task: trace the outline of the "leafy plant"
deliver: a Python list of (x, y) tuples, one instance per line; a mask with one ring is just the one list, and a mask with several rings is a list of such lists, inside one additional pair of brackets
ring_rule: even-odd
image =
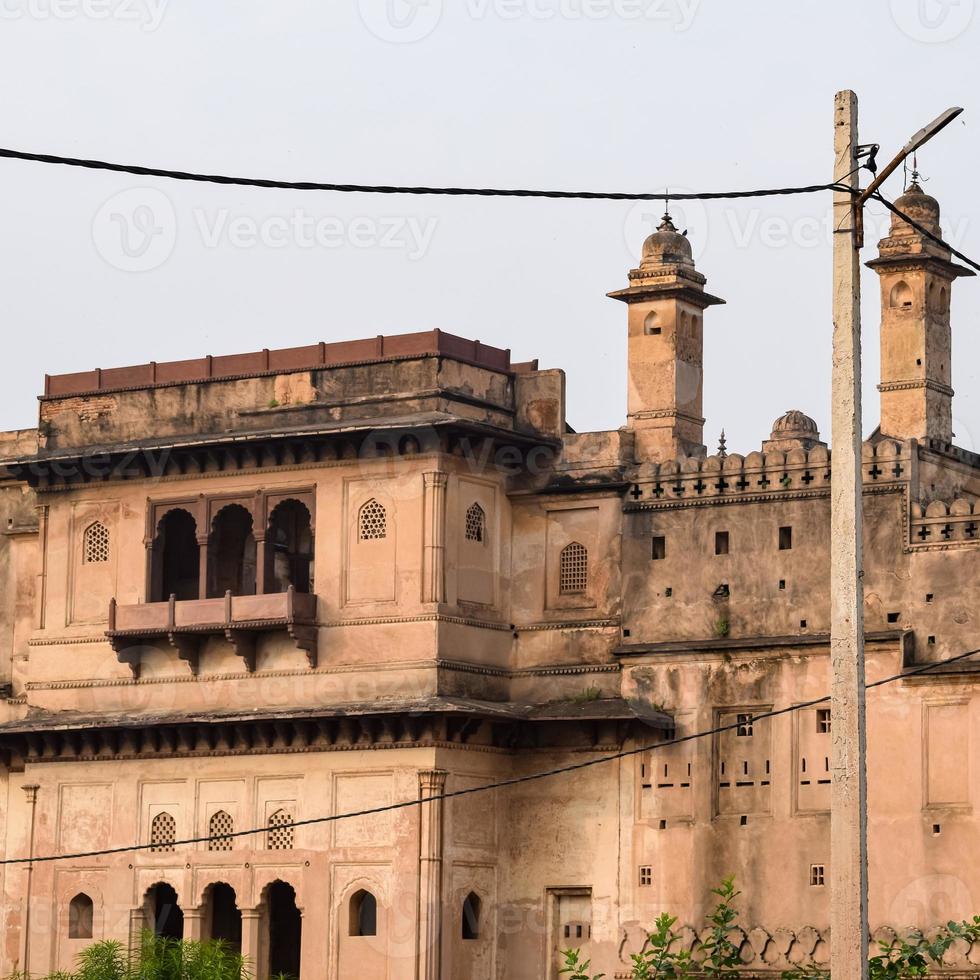
[(728, 620), (724, 619), (720, 619), (714, 623), (714, 632), (716, 637), (723, 638), (729, 635), (730, 631), (730, 624)]
[(600, 699), (602, 693), (600, 688), (596, 687), (588, 687), (581, 692), (575, 695), (570, 698), (571, 703), (576, 704), (583, 704), (592, 702)]
[[(174, 940), (155, 936), (148, 932), (143, 934), (138, 955), (130, 961), (127, 951), (121, 943), (114, 941), (103, 941), (89, 946), (79, 954), (77, 971), (72, 973), (61, 972), (49, 975), (45, 980), (252, 980), (242, 955), (232, 952), (227, 943), (217, 940), (203, 942)], [(7, 980), (32, 980), (25, 975), (17, 974)]]
[(559, 970), (559, 974), (570, 974), (569, 980), (601, 980), (606, 974), (591, 975), (588, 971), (592, 965), (590, 960), (581, 961), (580, 950), (567, 950), (562, 953), (565, 960), (565, 966)]

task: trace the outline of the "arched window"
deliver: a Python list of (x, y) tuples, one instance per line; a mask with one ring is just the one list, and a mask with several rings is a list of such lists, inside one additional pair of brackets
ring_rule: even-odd
[(910, 287), (904, 281), (900, 281), (891, 289), (889, 304), (892, 308), (910, 309), (913, 304), (913, 293)]
[(209, 832), (208, 851), (232, 851), (233, 838), (227, 835), (234, 833), (234, 821), (230, 814), (222, 810), (218, 810), (212, 816), (209, 822)]
[(375, 936), (377, 932), (377, 902), (375, 897), (370, 891), (360, 890), (350, 898), (349, 913), (349, 936), (356, 937)]
[(294, 841), (294, 829), (292, 825), (292, 815), (286, 810), (281, 808), (273, 813), (268, 819), (267, 844), (267, 850), (292, 850)]
[(360, 508), (358, 520), (358, 534), (361, 541), (381, 540), (387, 538), (387, 519), (385, 507), (373, 497)]
[(300, 501), (290, 498), (279, 503), (269, 517), (266, 552), (266, 593), (284, 593), (291, 585), (298, 593), (312, 592), (313, 538), (310, 509)]
[(229, 504), (221, 509), (215, 516), (212, 522), (208, 553), (208, 598), (221, 598), (229, 591), (234, 595), (254, 595), (256, 590), (256, 544), (253, 532), (253, 519), (251, 513), (244, 507), (238, 504)]
[(175, 851), (176, 831), (176, 820), (169, 812), (164, 811), (157, 814), (153, 819), (151, 824), (150, 841), (152, 853), (163, 853)]
[(153, 549), (153, 601), (167, 601), (172, 594), (180, 601), (200, 599), (200, 564), (196, 522), (189, 512), (181, 508), (176, 508), (169, 511), (160, 519)]
[(475, 894), (471, 892), (464, 900), (462, 908), (461, 935), (463, 940), (479, 940), (480, 930), (481, 899)]
[(571, 542), (561, 551), (560, 558), (559, 581), (559, 592), (563, 595), (573, 595), (586, 593), (588, 584), (588, 552), (585, 546), (577, 542)]
[(474, 502), (466, 511), (465, 522), (465, 536), (466, 540), (477, 542), (481, 543), (485, 541), (486, 527), (486, 520), (485, 513), (480, 505)]
[(109, 559), (109, 550), (110, 538), (108, 528), (100, 522), (92, 523), (85, 531), (83, 538), (83, 563), (87, 564), (98, 563), (106, 563)]
[(92, 899), (84, 893), (80, 893), (70, 900), (69, 909), (68, 934), (69, 939), (89, 939), (93, 938), (94, 905)]
[(659, 320), (658, 312), (654, 311), (650, 311), (646, 316), (644, 320), (644, 335), (657, 335), (661, 334), (662, 330)]
[(949, 311), (949, 294), (945, 286), (940, 289), (939, 300), (939, 308), (940, 312), (945, 313)]

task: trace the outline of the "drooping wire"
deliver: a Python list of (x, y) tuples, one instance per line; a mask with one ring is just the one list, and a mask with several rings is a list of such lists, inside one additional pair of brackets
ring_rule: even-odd
[[(687, 735), (537, 772), (470, 787), (361, 810), (291, 821), (276, 826), (292, 828), (324, 824), (396, 811), (475, 794), (489, 792), (574, 772), (669, 747), (736, 730), (745, 723), (737, 721)], [(115, 855), (159, 848), (160, 843), (146, 843), (82, 852), (0, 860), (0, 866), (40, 863)], [(868, 684), (864, 687), (869, 690), (954, 664), (980, 653), (979, 648), (943, 660), (920, 665)], [(269, 831), (267, 826), (166, 842), (168, 847), (173, 847), (261, 834)], [(827, 703), (832, 697), (826, 696), (753, 715), (753, 721), (766, 720)]]
[[(350, 193), (536, 198), (557, 199), (644, 201), (662, 200), (665, 196), (663, 192), (619, 192), (420, 186), (380, 185), (300, 181), (215, 175), (123, 164), (0, 148), (0, 158), (176, 180), (263, 188)], [(715, 200), (804, 194), (841, 189), (837, 184), (831, 183), (754, 190), (693, 193), (668, 193), (669, 200)]]
[(956, 249), (943, 239), (916, 221), (892, 203), (879, 193), (875, 192), (872, 197), (907, 223), (918, 232), (945, 249), (975, 270), (980, 271), (980, 265), (962, 252)]

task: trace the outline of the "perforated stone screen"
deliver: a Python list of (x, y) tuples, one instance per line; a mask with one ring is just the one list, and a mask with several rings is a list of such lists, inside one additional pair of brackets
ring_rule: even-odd
[(386, 512), (384, 506), (376, 500), (372, 499), (362, 506), (359, 516), (359, 540), (378, 540), (386, 538), (387, 534)]
[(174, 817), (166, 812), (161, 812), (152, 820), (150, 839), (152, 853), (158, 853), (171, 852), (175, 850), (176, 830), (176, 822)]
[(86, 529), (84, 537), (84, 563), (101, 563), (109, 560), (109, 530), (101, 523), (95, 523)]
[(476, 542), (483, 542), (485, 533), (485, 514), (480, 504), (474, 503), (468, 509), (466, 513), (465, 528), (465, 539)]
[(586, 592), (588, 581), (588, 553), (586, 547), (574, 541), (561, 551), (560, 562), (559, 587), (561, 594), (581, 594)]
[(221, 809), (211, 816), (209, 824), (209, 834), (211, 838), (208, 843), (208, 850), (213, 851), (232, 851), (233, 838), (221, 835), (234, 833), (234, 821), (230, 814)]
[(267, 846), (268, 850), (288, 850), (293, 849), (294, 829), (291, 825), (292, 817), (287, 811), (280, 809), (271, 815), (268, 822)]

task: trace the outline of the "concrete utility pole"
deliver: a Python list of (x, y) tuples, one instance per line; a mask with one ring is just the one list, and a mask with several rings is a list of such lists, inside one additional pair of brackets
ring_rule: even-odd
[[(834, 235), (831, 526), (831, 704), (833, 763), (831, 827), (831, 974), (835, 980), (866, 980), (868, 974), (867, 817), (864, 624), (863, 607), (861, 344), (860, 299), (860, 255), (857, 239), (855, 195), (842, 191), (834, 194)], [(841, 91), (835, 97), (835, 182), (859, 189), (858, 137), (858, 99), (853, 91)]]

